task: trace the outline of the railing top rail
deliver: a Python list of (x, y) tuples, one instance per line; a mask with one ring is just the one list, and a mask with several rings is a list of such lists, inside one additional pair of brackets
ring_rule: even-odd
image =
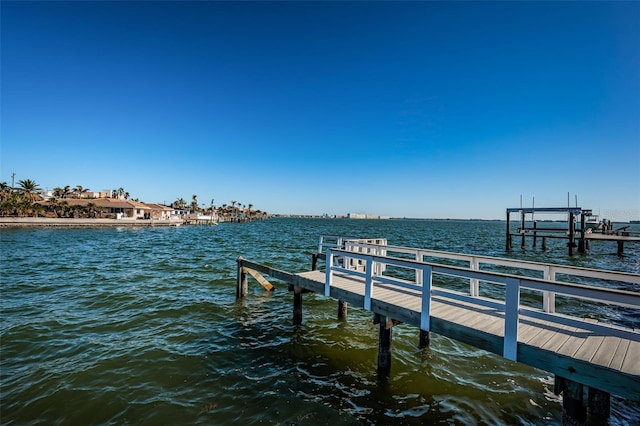
[[(356, 241), (365, 242), (369, 240), (375, 240), (380, 238), (368, 238), (348, 236), (332, 235), (321, 235), (319, 239), (319, 246), (328, 245), (334, 245), (341, 241), (343, 242), (350, 241)], [(332, 240), (330, 242), (326, 240)]]
[(374, 262), (416, 269), (421, 269), (425, 267), (431, 267), (433, 272), (453, 276), (476, 279), (495, 283), (506, 284), (507, 279), (519, 279), (521, 287), (541, 291), (552, 291), (559, 294), (606, 303), (627, 306), (640, 309), (640, 293), (622, 290), (588, 286), (580, 284), (554, 281), (489, 271), (481, 271), (460, 267), (420, 261), (353, 252), (341, 249), (329, 249), (329, 253), (339, 253), (346, 257), (365, 260), (371, 258)]
[(500, 266), (508, 266), (540, 271), (544, 271), (550, 268), (556, 273), (558, 273), (611, 280), (631, 282), (636, 284), (640, 283), (640, 274), (636, 274), (628, 272), (603, 270), (588, 268), (537, 262), (471, 254), (457, 253), (450, 252), (390, 245), (383, 245), (351, 241), (350, 244), (359, 247), (367, 247), (384, 248), (387, 252), (396, 252), (413, 254), (417, 253), (421, 253), (428, 256), (438, 257), (456, 260), (463, 260), (470, 261), (474, 258), (481, 263), (487, 263)]

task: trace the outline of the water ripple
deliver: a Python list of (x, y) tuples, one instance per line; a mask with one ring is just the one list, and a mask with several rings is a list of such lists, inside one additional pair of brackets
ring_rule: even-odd
[[(239, 255), (289, 271), (308, 270), (319, 234), (381, 236), (393, 244), (530, 259), (638, 272), (640, 253), (630, 246), (625, 260), (608, 254), (611, 248), (593, 245), (594, 256), (564, 257), (564, 249), (513, 251), (507, 254), (503, 250), (503, 223), (436, 221), (370, 221), (273, 219), (265, 222), (199, 227), (120, 229), (29, 229), (0, 231), (2, 254), (1, 341), (2, 423), (6, 425), (39, 424), (307, 424), (319, 425), (434, 424), (561, 424), (560, 399), (553, 394), (553, 380), (548, 375), (434, 334), (429, 348), (417, 349), (418, 330), (403, 324), (393, 329), (392, 377), (382, 381), (376, 374), (378, 330), (370, 313), (353, 307), (345, 321), (336, 321), (336, 303), (314, 294), (304, 294), (304, 323), (292, 326), (292, 296), (285, 285), (274, 280), (278, 290), (272, 294), (251, 282), (249, 298), (235, 301), (236, 260)], [(640, 418), (640, 405), (613, 398), (611, 424), (633, 424)], [(614, 322), (639, 323), (638, 311), (600, 309), (592, 314)]]

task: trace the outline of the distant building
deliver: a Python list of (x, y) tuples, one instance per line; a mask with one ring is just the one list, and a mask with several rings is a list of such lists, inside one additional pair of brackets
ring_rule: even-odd
[(373, 215), (357, 213), (348, 213), (347, 216), (348, 219), (390, 219), (390, 217), (388, 216)]

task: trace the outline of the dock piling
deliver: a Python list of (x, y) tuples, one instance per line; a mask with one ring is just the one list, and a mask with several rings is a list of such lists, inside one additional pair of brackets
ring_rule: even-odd
[(526, 227), (525, 222), (525, 214), (523, 210), (521, 210), (521, 228), (520, 226), (521, 234), (521, 246), (524, 250), (525, 246), (525, 240), (526, 242), (525, 235), (525, 231)]
[(322, 253), (313, 253), (312, 256), (312, 265), (311, 269), (312, 271), (316, 271), (317, 270), (317, 266), (318, 260), (321, 254)]
[(578, 252), (582, 254), (586, 252), (585, 239), (585, 224), (586, 226), (585, 219), (585, 213), (584, 211), (580, 213), (581, 220), (580, 235), (578, 245)]
[(573, 224), (574, 220), (574, 214), (573, 212), (569, 212), (568, 231), (568, 237), (569, 239), (567, 244), (568, 248), (568, 255), (571, 256), (573, 255), (573, 250), (575, 246), (575, 229)]
[(420, 329), (419, 336), (419, 348), (423, 349), (424, 348), (429, 346), (430, 342), (430, 333), (431, 332)]
[(610, 405), (610, 394), (606, 392), (593, 388), (589, 387), (588, 392), (589, 414), (594, 418), (598, 419), (604, 424), (609, 419), (611, 410)]
[(512, 237), (510, 231), (510, 214), (511, 213), (507, 212), (506, 219), (506, 249), (507, 251), (511, 250), (512, 246)]
[(302, 287), (298, 285), (294, 285), (294, 292), (293, 315), (293, 321), (294, 325), (300, 325), (302, 322)]
[(236, 300), (247, 296), (248, 292), (248, 280), (246, 272), (243, 269), (241, 263), (243, 259), (241, 255), (237, 260), (237, 277), (236, 296)]
[(347, 314), (348, 306), (347, 302), (340, 300), (338, 302), (338, 315), (337, 315), (339, 320), (342, 320), (347, 318)]
[(562, 405), (563, 409), (562, 418), (563, 425), (567, 425), (576, 426), (585, 424), (587, 417), (587, 410), (583, 400), (583, 385), (568, 379), (555, 375), (554, 392), (557, 395), (562, 394)]
[(377, 370), (380, 377), (385, 378), (390, 377), (391, 367), (392, 343), (392, 333), (393, 323), (390, 318), (383, 316), (379, 316), (379, 333), (378, 356), (378, 366)]

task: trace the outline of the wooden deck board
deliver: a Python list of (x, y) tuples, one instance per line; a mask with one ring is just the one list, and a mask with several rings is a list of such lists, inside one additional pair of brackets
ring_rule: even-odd
[(555, 324), (553, 325), (547, 325), (541, 328), (541, 333), (531, 340), (528, 344), (535, 346), (554, 352), (559, 348), (575, 329), (576, 328), (566, 325), (561, 325)]
[(621, 370), (627, 352), (630, 344), (630, 340), (622, 340), (619, 345), (610, 363), (609, 367), (616, 370)]
[(582, 353), (587, 353), (591, 351), (592, 342), (588, 339), (591, 337), (592, 333), (586, 330), (578, 328), (572, 332), (566, 340), (557, 350), (558, 353), (574, 358), (582, 359), (584, 358), (578, 358), (577, 355), (584, 344), (588, 346), (586, 348), (582, 349)]
[(537, 337), (541, 333), (545, 330), (543, 328), (537, 327), (527, 324), (521, 324), (519, 332), (519, 341), (524, 343), (528, 343)]
[(640, 341), (630, 341), (629, 346), (626, 352), (622, 366), (621, 370), (629, 374), (640, 375)]
[(596, 364), (605, 366), (610, 367), (615, 356), (621, 343), (622, 339), (612, 336), (605, 336), (601, 345), (598, 351), (594, 355), (591, 361)]
[(573, 356), (575, 358), (586, 361), (591, 362), (596, 355), (604, 340), (604, 336), (600, 335), (593, 335), (586, 338), (580, 347)]

